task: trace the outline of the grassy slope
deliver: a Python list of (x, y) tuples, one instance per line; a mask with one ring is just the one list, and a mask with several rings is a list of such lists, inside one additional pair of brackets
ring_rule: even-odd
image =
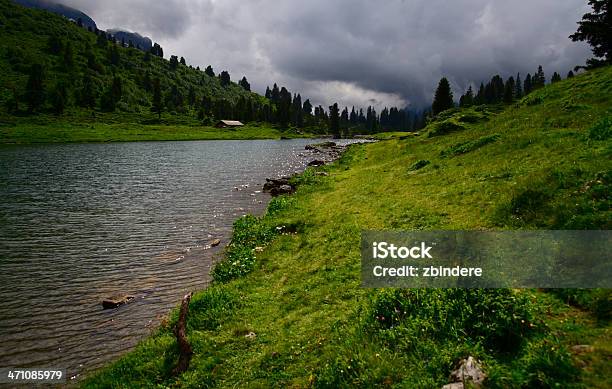
[[(612, 67), (549, 86), (499, 114), (474, 109), (459, 111), (428, 127), (430, 132), (464, 128), (449, 135), (386, 140), (375, 144), (354, 146), (336, 165), (327, 168), (330, 177), (315, 176), (311, 171), (303, 174), (301, 187), (293, 197), (274, 200), (266, 217), (251, 229), (236, 225), (238, 237), (284, 225), (296, 233), (279, 235), (259, 254), (252, 273), (228, 282), (220, 282), (193, 297), (188, 333), (196, 351), (189, 371), (177, 378), (169, 375), (176, 358), (176, 345), (168, 324), (131, 353), (85, 381), (84, 387), (182, 386), (187, 387), (338, 387), (349, 386), (442, 387), (457, 360), (471, 354), (484, 361), (491, 387), (529, 386), (610, 387), (612, 374), (609, 314), (612, 303), (609, 290), (549, 293), (531, 290), (446, 291), (366, 290), (359, 288), (360, 230), (373, 229), (609, 228), (611, 155)], [(593, 344), (596, 351), (581, 354), (570, 352), (572, 344)], [(594, 140), (595, 135), (608, 130), (608, 140)], [(431, 161), (424, 168), (413, 170), (418, 160)], [(539, 201), (525, 202), (526, 192)], [(246, 264), (235, 261), (225, 265), (239, 267)], [(245, 249), (264, 243), (254, 240)], [(519, 335), (508, 343), (507, 334)], [(244, 337), (251, 331), (257, 334), (255, 338)]]

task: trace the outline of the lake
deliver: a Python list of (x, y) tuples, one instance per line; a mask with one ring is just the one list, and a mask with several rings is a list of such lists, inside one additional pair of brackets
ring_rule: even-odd
[[(73, 379), (118, 357), (156, 328), (167, 313), (178, 304), (185, 292), (204, 288), (210, 280), (208, 274), (214, 257), (220, 255), (230, 236), (233, 220), (247, 213), (262, 214), (270, 196), (259, 192), (266, 178), (286, 175), (301, 170), (315, 157), (304, 151), (304, 146), (318, 140), (296, 140), (156, 142), (14, 146), (0, 147), (0, 367), (46, 367), (65, 368)], [(132, 302), (117, 309), (103, 310), (101, 300), (117, 293), (136, 296)], [(222, 246), (210, 248), (210, 242), (217, 238), (222, 240)]]

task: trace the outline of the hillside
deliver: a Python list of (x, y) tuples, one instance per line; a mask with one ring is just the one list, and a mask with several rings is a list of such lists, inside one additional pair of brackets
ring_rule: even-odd
[[(112, 125), (127, 124), (142, 126), (144, 136), (135, 139), (125, 135), (130, 140), (158, 139), (164, 135), (145, 135), (157, 131), (160, 125), (189, 126), (182, 131), (166, 131), (166, 134), (181, 132), (179, 139), (199, 139), (200, 131), (191, 131), (195, 127), (209, 126), (219, 119), (235, 119), (247, 122), (270, 122), (275, 109), (267, 99), (235, 83), (192, 67), (179, 60), (180, 54), (169, 61), (159, 56), (156, 48), (149, 53), (123, 46), (103, 33), (90, 32), (61, 16), (41, 10), (25, 8), (7, 0), (0, 0), (0, 121), (2, 129), (2, 143), (24, 143), (54, 141), (123, 140), (125, 133)], [(108, 127), (98, 131), (97, 125), (108, 125), (114, 130), (109, 133)], [(267, 126), (262, 132), (279, 135)], [(57, 133), (63, 128), (76, 128), (76, 130)], [(158, 120), (157, 110), (158, 106), (162, 116)], [(157, 93), (159, 101), (154, 105)]]
[(235, 224), (233, 244), (227, 249), (226, 258), (214, 271), (215, 283), (192, 298), (188, 323), (188, 337), (195, 351), (189, 371), (175, 378), (170, 373), (176, 363), (177, 351), (172, 327), (177, 317), (176, 311), (156, 333), (123, 358), (87, 379), (83, 387), (320, 387), (370, 387), (441, 388), (458, 361), (470, 354), (481, 360), (488, 375), (487, 387), (573, 387), (606, 388), (612, 386), (610, 320), (612, 313), (611, 290), (370, 290), (360, 288), (360, 232), (365, 229), (418, 230), (533, 229), (607, 229), (611, 228), (612, 132), (612, 67), (607, 67), (547, 86), (509, 107), (475, 107), (448, 111), (417, 136), (401, 135), (373, 144), (353, 146), (336, 164), (322, 168), (330, 176), (320, 176), (309, 170), (295, 180), (301, 185), (294, 196), (273, 199), (264, 218), (245, 217)]

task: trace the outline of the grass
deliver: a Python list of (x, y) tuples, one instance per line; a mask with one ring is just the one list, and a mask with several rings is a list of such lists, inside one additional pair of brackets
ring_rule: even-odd
[[(598, 127), (612, 112), (612, 68), (608, 67), (548, 86), (502, 112), (478, 107), (450, 112), (430, 125), (424, 135), (353, 146), (335, 165), (322, 167), (330, 176), (318, 176), (311, 168), (295, 180), (301, 185), (294, 196), (275, 198), (262, 219), (247, 218), (235, 224), (236, 244), (215, 271), (215, 283), (205, 291), (198, 292), (192, 300), (188, 335), (195, 352), (189, 371), (176, 378), (169, 374), (176, 360), (176, 345), (171, 329), (177, 313), (132, 352), (82, 382), (85, 388), (112, 387), (356, 387), (438, 388), (445, 384), (457, 361), (471, 354), (484, 363), (489, 387), (562, 387), (607, 388), (612, 385), (610, 322), (605, 313), (610, 307), (611, 290), (580, 291), (510, 290), (372, 290), (360, 288), (360, 231), (365, 230), (461, 230), (533, 228), (576, 228), (609, 229), (612, 218), (610, 207), (611, 142)], [(448, 159), (443, 152), (459, 145), (475, 145)], [(456, 126), (438, 125), (442, 122), (462, 123), (459, 131)], [(501, 136), (494, 142), (481, 142), (496, 134)], [(585, 352), (575, 345), (592, 345)]]
[(84, 124), (69, 123), (61, 122), (40, 124), (31, 123), (0, 127), (0, 144), (64, 143), (77, 142), (106, 142), (129, 141), (154, 141), (189, 140), (271, 139), (305, 137), (312, 135), (288, 131), (284, 131), (266, 124), (251, 124), (235, 129), (222, 129), (210, 126), (184, 125), (168, 125), (162, 124), (156, 125), (133, 123), (106, 123)]

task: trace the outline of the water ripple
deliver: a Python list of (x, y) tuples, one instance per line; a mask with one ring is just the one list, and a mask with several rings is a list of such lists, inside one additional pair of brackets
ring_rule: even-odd
[[(149, 333), (188, 290), (204, 288), (210, 280), (208, 275), (213, 257), (221, 248), (205, 250), (206, 244), (215, 238), (228, 239), (233, 221), (242, 214), (262, 212), (269, 197), (257, 192), (267, 177), (285, 175), (303, 169), (309, 158), (304, 156), (304, 146), (313, 140), (276, 141), (143, 142), (136, 143), (18, 146), (0, 147), (0, 294), (0, 366), (31, 367), (54, 366), (66, 368), (71, 376), (96, 368), (123, 353)], [(116, 293), (135, 295), (134, 302), (115, 310), (103, 310), (100, 303), (102, 299)]]

